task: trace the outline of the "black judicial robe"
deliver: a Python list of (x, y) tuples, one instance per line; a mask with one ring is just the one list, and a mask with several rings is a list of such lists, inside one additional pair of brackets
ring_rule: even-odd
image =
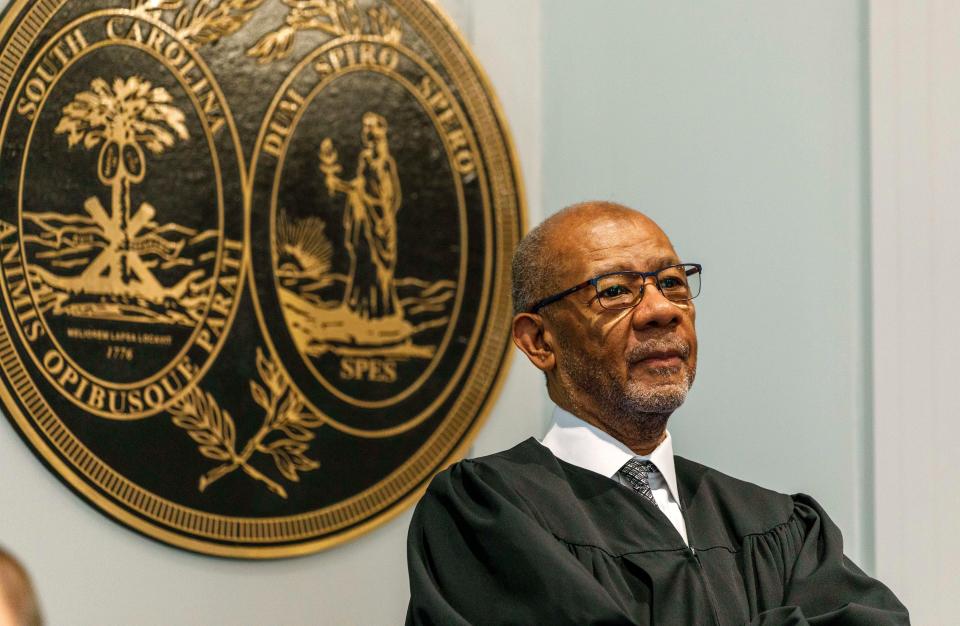
[(679, 492), (690, 548), (658, 507), (611, 479), (562, 461), (532, 438), (508, 451), (456, 464), (436, 477), (416, 509), (407, 540), (411, 594), (407, 624), (554, 624), (762, 625), (909, 624), (907, 611), (887, 587), (871, 578), (843, 555), (841, 532), (814, 500), (806, 495), (787, 496), (744, 482), (680, 457), (675, 457)]

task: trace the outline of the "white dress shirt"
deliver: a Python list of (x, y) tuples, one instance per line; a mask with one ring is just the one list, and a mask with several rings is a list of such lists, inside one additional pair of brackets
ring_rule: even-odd
[(648, 456), (636, 455), (625, 445), (607, 433), (585, 422), (563, 409), (556, 407), (553, 416), (553, 424), (541, 442), (559, 459), (617, 481), (629, 487), (629, 482), (618, 472), (629, 459), (635, 458), (652, 462), (659, 471), (648, 472), (648, 482), (657, 505), (687, 544), (686, 528), (679, 504), (675, 466), (670, 433)]

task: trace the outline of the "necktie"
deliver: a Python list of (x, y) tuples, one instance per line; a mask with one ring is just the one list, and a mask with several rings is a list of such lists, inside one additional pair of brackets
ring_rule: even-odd
[(639, 494), (657, 507), (656, 502), (649, 484), (647, 474), (651, 471), (657, 471), (653, 462), (632, 458), (618, 471), (626, 478), (628, 484)]

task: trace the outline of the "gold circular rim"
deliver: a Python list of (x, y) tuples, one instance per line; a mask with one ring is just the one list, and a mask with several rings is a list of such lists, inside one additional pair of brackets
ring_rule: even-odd
[[(119, 503), (104, 496), (61, 459), (23, 414), (10, 392), (7, 379), (0, 382), (0, 393), (20, 430), (57, 473), (91, 502), (119, 521), (153, 538), (187, 549), (209, 554), (247, 558), (268, 558), (302, 555), (335, 545), (376, 527), (392, 518), (422, 494), (431, 475), (457, 458), (467, 449), (476, 433), (486, 420), (505, 379), (507, 366), (512, 359), (507, 333), (490, 332), (487, 338), (500, 336), (497, 349), (489, 345), (483, 360), (492, 364), (493, 377), (476, 406), (473, 417), (435, 464), (411, 490), (391, 502), (375, 516), (369, 517), (345, 530), (313, 540), (290, 545), (243, 546), (227, 545), (189, 538), (153, 524), (123, 508)], [(475, 100), (464, 96), (464, 102), (475, 119), (480, 112), (495, 124), (494, 146), (483, 146), (499, 155), (508, 177), (509, 192), (496, 195), (492, 204), (498, 215), (510, 215), (510, 225), (516, 224), (517, 228), (497, 237), (500, 254), (496, 257), (500, 268), (509, 263), (509, 254), (526, 226), (526, 207), (518, 158), (499, 103), (476, 59), (445, 14), (431, 0), (418, 0), (418, 6), (410, 6), (412, 0), (399, 0), (395, 6), (415, 25), (431, 18), (440, 23), (442, 34), (453, 39), (454, 56), (472, 73), (466, 77), (478, 81), (484, 96)], [(493, 301), (486, 300), (491, 311), (509, 310), (509, 295), (503, 284), (505, 272), (494, 272), (495, 287)], [(31, 3), (27, 0), (14, 0), (0, 24), (0, 33), (9, 30), (14, 15)], [(34, 5), (50, 7), (62, 5), (62, 0), (40, 0)], [(502, 321), (497, 330), (504, 330), (510, 318), (504, 312)], [(426, 41), (432, 33), (422, 29), (417, 32)], [(441, 60), (447, 57), (442, 49), (435, 47), (435, 52)], [(440, 64), (449, 71), (451, 64), (449, 60)], [(423, 447), (430, 446), (438, 430)], [(0, 98), (5, 97), (6, 89), (0, 89)], [(491, 190), (503, 192), (496, 184)], [(249, 253), (245, 250), (245, 261), (249, 261)], [(459, 76), (452, 79), (455, 84)]]

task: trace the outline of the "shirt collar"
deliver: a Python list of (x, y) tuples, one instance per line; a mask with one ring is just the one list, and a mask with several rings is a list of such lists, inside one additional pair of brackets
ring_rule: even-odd
[(558, 458), (566, 462), (608, 477), (613, 478), (624, 464), (632, 458), (651, 461), (661, 473), (675, 501), (680, 502), (670, 433), (667, 431), (664, 440), (648, 455), (643, 456), (634, 454), (627, 446), (607, 433), (582, 420), (560, 407), (555, 407), (553, 415), (553, 423), (541, 443), (550, 450)]

